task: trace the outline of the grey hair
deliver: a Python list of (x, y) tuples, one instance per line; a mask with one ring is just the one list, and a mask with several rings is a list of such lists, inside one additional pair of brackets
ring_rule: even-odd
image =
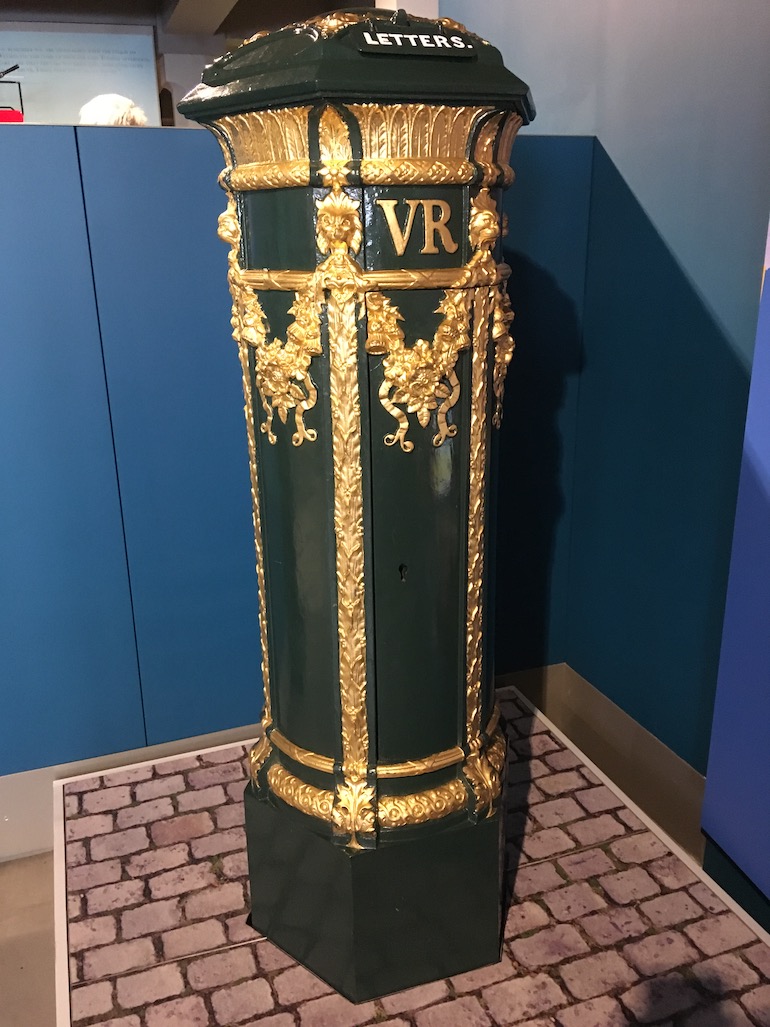
[(80, 109), (78, 122), (82, 125), (92, 125), (145, 126), (148, 120), (145, 112), (127, 97), (117, 94), (102, 94), (93, 98)]

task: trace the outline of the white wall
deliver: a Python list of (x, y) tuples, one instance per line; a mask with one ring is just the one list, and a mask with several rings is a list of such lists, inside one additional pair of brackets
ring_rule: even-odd
[(438, 17), (438, 10), (439, 0), (408, 0), (408, 3), (403, 0), (376, 0), (375, 7), (381, 9), (394, 11), (401, 7), (405, 7), (409, 13), (417, 17), (430, 18), (434, 18)]
[(439, 0), (441, 16), (453, 17), (495, 44), (501, 51), (508, 67), (530, 84), (539, 115), (529, 131), (539, 134), (590, 134), (598, 137), (747, 367), (753, 346), (765, 234), (770, 200), (770, 6), (769, 0), (635, 0), (484, 0)]

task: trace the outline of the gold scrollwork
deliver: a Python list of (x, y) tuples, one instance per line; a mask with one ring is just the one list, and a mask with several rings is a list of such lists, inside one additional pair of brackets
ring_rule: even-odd
[[(253, 524), (255, 545), (258, 594), (258, 617), (264, 699), (262, 722), (263, 738), (267, 738), (267, 731), (272, 721), (270, 663), (267, 618), (267, 593), (264, 566), (258, 466), (256, 456), (256, 439), (254, 427), (252, 388), (247, 346), (239, 331), (239, 317), (236, 311), (239, 282), (239, 270), (238, 256), (240, 247), (241, 235), (234, 195), (228, 189), (226, 210), (219, 218), (219, 235), (230, 247), (228, 255), (228, 279), (233, 300), (232, 311), (232, 323), (241, 366), (250, 473)], [(260, 749), (260, 756), (264, 750)]]
[(293, 775), (279, 764), (275, 763), (268, 770), (267, 777), (270, 790), (280, 799), (293, 807), (310, 816), (327, 821), (331, 821), (334, 798), (333, 792), (320, 789), (304, 782)]
[(266, 732), (258, 740), (251, 749), (249, 755), (249, 767), (251, 779), (256, 786), (257, 783), (257, 775), (268, 758), (271, 751), (271, 744)]
[(483, 600), (484, 561), (485, 557), (487, 423), (486, 419), (488, 382), (487, 363), (488, 328), (492, 306), (492, 289), (479, 288), (475, 290), (473, 308), (473, 338), (471, 372), (471, 405), (469, 480), (467, 590), (466, 609), (466, 741), (469, 753), (465, 766), (466, 775), (474, 790), (478, 811), (489, 802), (489, 786), (482, 761), (481, 706)]
[[(368, 795), (350, 810), (346, 805), (338, 814), (340, 808), (339, 791), (324, 790), (305, 783), (278, 764), (273, 764), (268, 771), (268, 783), (272, 793), (282, 801), (306, 814), (328, 822), (348, 834), (350, 819), (361, 817), (365, 811), (367, 822), (374, 824), (372, 800)], [(401, 796), (382, 796), (377, 804), (377, 817), (382, 827), (390, 828), (414, 825), (441, 818), (465, 809), (467, 805), (467, 791), (461, 780), (455, 779), (434, 788)], [(353, 793), (352, 789), (343, 796), (346, 802)], [(355, 803), (362, 798), (354, 795)]]
[(459, 352), (470, 345), (469, 302), (470, 292), (464, 289), (446, 290), (436, 312), (443, 315), (432, 342), (420, 338), (409, 348), (404, 343), (404, 335), (398, 324), (402, 317), (390, 301), (380, 293), (368, 293), (366, 299), (368, 324), (367, 353), (384, 355), (383, 367), (384, 375), (379, 391), (380, 403), (397, 421), (397, 430), (384, 436), (386, 445), (399, 444), (404, 452), (412, 451), (415, 444), (405, 438), (409, 428), (408, 413), (414, 413), (421, 427), (426, 427), (434, 410), (437, 418), (437, 431), (433, 438), (433, 445), (437, 447), (457, 433), (457, 426), (448, 423), (447, 415), (460, 396), (460, 384), (454, 370)]
[(420, 824), (427, 821), (439, 819), (464, 809), (467, 803), (467, 796), (465, 788), (460, 780), (456, 779), (437, 787), (403, 796), (384, 796), (379, 800), (378, 815), (382, 827), (391, 828)]
[(505, 758), (507, 743), (503, 732), (498, 730), (486, 750), (470, 752), (463, 769), (474, 791), (476, 813), (486, 809), (488, 815), (492, 815), (495, 801), (501, 793), (501, 772)]
[(496, 286), (492, 328), (492, 333), (495, 349), (493, 376), (493, 389), (495, 400), (493, 423), (496, 428), (500, 428), (502, 421), (505, 380), (515, 347), (515, 343), (509, 329), (514, 317), (505, 283), (500, 283)]
[(289, 312), (295, 319), (289, 326), (285, 343), (276, 337), (272, 342), (267, 342), (267, 321), (256, 294), (248, 294), (240, 308), (240, 329), (243, 340), (254, 350), (255, 379), (267, 417), (260, 427), (272, 445), (278, 440), (272, 429), (274, 411), (285, 425), (290, 411), (294, 410), (295, 430), (291, 441), (297, 447), (305, 440), (316, 441), (317, 431), (304, 425), (304, 414), (315, 406), (317, 399), (317, 390), (310, 374), (311, 357), (322, 354), (320, 327), (321, 303), (312, 285), (308, 288), (297, 293)]
[(317, 436), (316, 430), (305, 426), (304, 415), (316, 405), (317, 391), (309, 371), (312, 358), (322, 352), (320, 329), (321, 300), (314, 280), (310, 277), (304, 288), (296, 292), (290, 312), (295, 317), (288, 329), (285, 343), (276, 338), (269, 342), (267, 319), (257, 296), (248, 285), (239, 263), (240, 232), (235, 200), (229, 189), (227, 209), (219, 218), (219, 236), (230, 245), (228, 278), (233, 301), (231, 321), (233, 336), (245, 355), (250, 351), (254, 354), (254, 379), (267, 417), (260, 427), (273, 445), (278, 440), (273, 430), (274, 412), (285, 424), (290, 411), (294, 410), (295, 430), (291, 440), (296, 447), (305, 440), (314, 441)]

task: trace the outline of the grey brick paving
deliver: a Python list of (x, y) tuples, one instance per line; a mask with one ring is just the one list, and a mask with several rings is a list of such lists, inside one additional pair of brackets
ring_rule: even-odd
[(68, 782), (64, 787), (72, 1027), (456, 1027), (622, 1027), (634, 1024), (686, 1027), (770, 1027), (770, 951), (673, 852), (571, 751), (507, 692), (500, 695), (510, 737), (509, 790), (505, 823), (514, 898), (506, 919), (502, 962), (371, 1002), (353, 1005), (245, 924), (248, 889), (242, 803), (248, 746), (238, 745)]

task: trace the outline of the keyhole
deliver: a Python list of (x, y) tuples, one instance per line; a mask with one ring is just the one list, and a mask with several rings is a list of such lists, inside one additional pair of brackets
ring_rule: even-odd
[(406, 564), (401, 564), (399, 567), (400, 580), (405, 583), (408, 569)]

